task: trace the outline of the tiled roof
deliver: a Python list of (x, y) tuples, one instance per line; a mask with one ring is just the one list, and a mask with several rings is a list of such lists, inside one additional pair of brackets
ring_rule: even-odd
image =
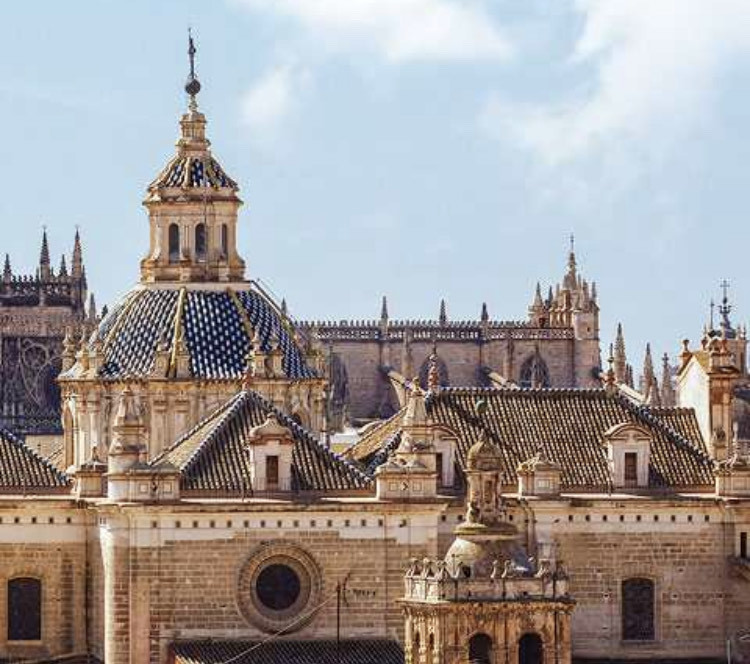
[(343, 457), (359, 461), (366, 459), (377, 467), (380, 453), (387, 452), (388, 448), (397, 446), (403, 417), (405, 410), (402, 408), (391, 417), (374, 425), (351, 447), (343, 453)]
[(226, 174), (216, 159), (207, 154), (189, 155), (179, 154), (173, 157), (149, 186), (149, 190), (165, 187), (170, 188), (203, 188), (210, 187), (216, 189), (228, 189), (234, 191), (238, 189), (237, 183)]
[(149, 288), (136, 288), (114, 307), (91, 338), (90, 347), (100, 342), (104, 356), (99, 373), (100, 377), (114, 379), (146, 377), (153, 371), (156, 349), (160, 345), (172, 352), (181, 332), (190, 357), (191, 377), (211, 380), (238, 379), (244, 374), (251, 333), (258, 333), (264, 353), (269, 352), (277, 339), (284, 353), (283, 368), (286, 376), (293, 379), (313, 377), (315, 373), (307, 365), (301, 351), (295, 343), (290, 325), (265, 297), (248, 285), (245, 290), (184, 290)]
[(25, 444), (7, 431), (0, 430), (0, 492), (47, 492), (64, 491), (68, 489), (69, 481), (67, 477)]
[[(690, 409), (655, 409), (636, 405), (620, 395), (610, 396), (603, 390), (446, 388), (427, 399), (428, 412), (437, 424), (446, 425), (458, 434), (457, 461), (462, 474), (468, 450), (483, 429), (502, 451), (502, 472), (504, 485), (515, 485), (517, 464), (535, 455), (541, 445), (549, 458), (561, 466), (563, 488), (570, 489), (606, 490), (609, 484), (610, 472), (603, 435), (613, 425), (630, 422), (644, 427), (654, 435), (650, 458), (649, 481), (651, 487), (695, 487), (713, 485), (713, 464), (700, 433), (694, 411)], [(394, 433), (379, 437), (379, 448), (375, 439), (360, 441), (350, 452), (351, 457), (371, 472), (384, 458), (386, 449), (393, 449)], [(487, 411), (480, 423), (475, 413), (475, 403), (481, 397), (487, 404)]]
[(370, 478), (351, 463), (335, 454), (325, 447), (310, 433), (285, 414), (275, 408), (258, 393), (251, 391), (242, 391), (216, 410), (152, 462), (155, 466), (167, 462), (180, 469), (182, 476), (181, 483), (183, 490), (205, 492), (248, 493), (252, 491), (247, 443), (251, 429), (264, 423), (269, 413), (273, 413), (279, 422), (291, 431), (294, 441), (292, 460), (292, 491), (329, 492), (366, 489), (371, 483)]
[(278, 639), (268, 642), (236, 641), (194, 641), (173, 643), (171, 648), (175, 664), (216, 664), (231, 661), (235, 664), (338, 664), (404, 664), (404, 652), (396, 641), (381, 639), (342, 640), (338, 650), (336, 640), (313, 640), (307, 641)]

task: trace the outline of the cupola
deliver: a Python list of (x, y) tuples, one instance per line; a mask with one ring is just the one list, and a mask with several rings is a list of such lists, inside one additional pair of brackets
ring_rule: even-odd
[(237, 216), (242, 202), (238, 196), (239, 186), (226, 173), (212, 154), (209, 141), (205, 136), (206, 116), (198, 110), (197, 95), (201, 88), (195, 72), (195, 46), (191, 35), (188, 50), (190, 70), (185, 89), (189, 99), (187, 111), (180, 120), (181, 135), (176, 144), (177, 152), (148, 187), (144, 203), (149, 213), (150, 242), (148, 255), (141, 261), (141, 282), (236, 282), (244, 280), (245, 263), (236, 250)]

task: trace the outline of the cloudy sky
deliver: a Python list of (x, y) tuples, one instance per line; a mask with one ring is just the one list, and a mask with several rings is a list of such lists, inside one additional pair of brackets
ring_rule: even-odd
[(610, 342), (617, 320), (624, 324), (630, 358), (639, 366), (645, 342), (674, 355), (683, 336), (697, 341), (721, 279), (731, 280), (737, 323), (748, 319), (750, 283), (745, 257), (750, 101), (750, 2), (739, 0), (237, 0), (210, 1), (31, 1), (0, 4), (0, 118), (3, 140), (0, 252), (10, 252), (15, 269), (31, 271), (37, 259), (42, 225), (48, 226), (53, 254), (70, 251), (75, 225), (82, 229), (90, 281), (100, 302), (112, 301), (137, 280), (138, 261), (147, 246), (147, 218), (140, 204), (145, 186), (172, 154), (186, 73), (186, 28), (191, 24), (197, 36), (201, 108), (207, 115), (216, 156), (242, 187), (241, 247), (252, 277), (262, 279), (300, 318), (375, 318), (382, 293), (388, 295), (392, 317), (435, 317), (443, 296), (451, 318), (474, 318), (485, 300), (494, 318), (523, 318), (537, 280), (545, 287), (563, 274), (569, 234), (574, 233), (580, 266), (600, 292), (603, 343)]

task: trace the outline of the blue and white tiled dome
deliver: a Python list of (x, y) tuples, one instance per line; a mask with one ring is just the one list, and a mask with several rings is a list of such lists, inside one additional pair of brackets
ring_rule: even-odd
[(261, 350), (267, 353), (278, 344), (283, 350), (283, 372), (290, 380), (315, 377), (315, 371), (306, 364), (303, 352), (298, 346), (290, 323), (267, 298), (249, 285), (240, 289), (209, 290), (199, 289), (137, 288), (130, 292), (113, 308), (90, 339), (90, 347), (99, 346), (103, 354), (98, 373), (98, 377), (112, 380), (142, 378), (152, 375), (158, 348), (173, 350), (177, 342), (176, 325), (180, 326), (182, 337), (190, 357), (190, 376), (196, 379), (213, 380), (238, 380), (244, 375), (251, 342), (250, 334), (254, 333), (261, 342)]

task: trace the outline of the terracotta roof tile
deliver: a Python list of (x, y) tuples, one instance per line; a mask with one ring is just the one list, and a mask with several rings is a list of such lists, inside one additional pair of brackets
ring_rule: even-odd
[[(713, 463), (708, 454), (693, 410), (639, 407), (624, 397), (610, 396), (602, 389), (523, 389), (448, 388), (428, 397), (427, 408), (435, 422), (449, 427), (458, 434), (457, 462), (462, 476), (468, 450), (484, 429), (501, 450), (503, 483), (507, 486), (516, 484), (516, 466), (534, 455), (542, 444), (548, 457), (561, 466), (563, 487), (567, 489), (606, 490), (611, 479), (603, 435), (613, 425), (629, 422), (643, 426), (652, 433), (649, 481), (652, 488), (709, 486), (713, 484)], [(398, 433), (384, 427), (352, 448), (351, 457), (372, 473), (394, 447)], [(487, 411), (481, 422), (476, 418), (475, 405), (480, 398), (487, 402)]]
[(0, 492), (64, 492), (68, 490), (70, 481), (65, 475), (24, 443), (7, 431), (0, 429)]
[(242, 391), (212, 413), (167, 450), (152, 461), (155, 466), (166, 461), (181, 470), (182, 478), (181, 483), (183, 490), (205, 492), (252, 493), (249, 457), (246, 446), (251, 429), (264, 423), (269, 413), (273, 413), (281, 424), (291, 430), (294, 441), (292, 460), (292, 491), (329, 492), (367, 489), (371, 482), (370, 478), (350, 462), (335, 454), (321, 444), (314, 436), (272, 405), (256, 392)]

